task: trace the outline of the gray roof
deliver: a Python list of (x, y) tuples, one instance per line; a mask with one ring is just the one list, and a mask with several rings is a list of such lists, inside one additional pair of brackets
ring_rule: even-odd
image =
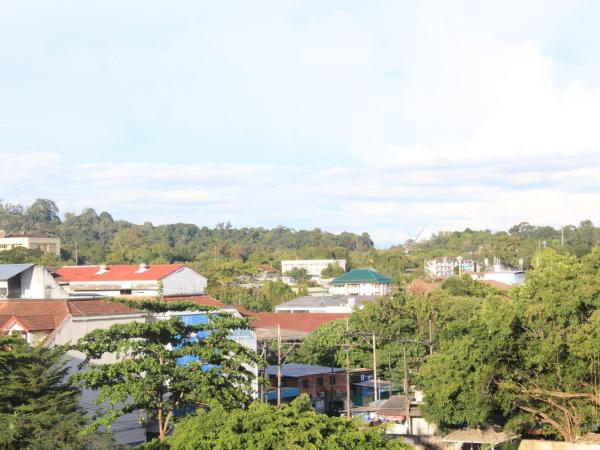
[[(342, 371), (345, 369), (334, 367), (332, 372), (332, 368), (323, 366), (293, 363), (282, 364), (282, 376), (287, 377), (299, 377), (306, 376), (323, 374), (325, 375)], [(267, 366), (266, 372), (268, 375), (275, 376), (277, 375), (277, 365)]]
[(34, 264), (0, 264), (0, 281), (5, 281), (21, 273), (34, 266)]
[(276, 308), (311, 308), (344, 306), (348, 304), (348, 300), (351, 298), (355, 299), (356, 305), (361, 305), (375, 300), (378, 296), (337, 295), (334, 295), (332, 296), (322, 296), (318, 297), (314, 296), (307, 296), (296, 298), (276, 306)]

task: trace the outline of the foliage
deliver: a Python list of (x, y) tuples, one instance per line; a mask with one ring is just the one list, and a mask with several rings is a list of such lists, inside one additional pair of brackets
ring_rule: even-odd
[(468, 275), (456, 276), (447, 278), (442, 284), (442, 289), (447, 291), (450, 294), (456, 296), (477, 297), (482, 298), (490, 295), (499, 294), (498, 290), (484, 283), (474, 280)]
[(409, 447), (396, 440), (389, 441), (377, 428), (361, 428), (356, 422), (341, 418), (337, 418), (315, 413), (310, 407), (310, 399), (304, 394), (288, 405), (277, 407), (263, 403), (253, 402), (247, 410), (240, 409), (228, 412), (218, 405), (207, 412), (201, 411), (179, 423), (172, 437), (167, 440), (173, 450), (198, 449), (284, 449), (289, 450), (298, 449), (408, 449)]
[(290, 270), (283, 275), (288, 276), (294, 278), (298, 280), (308, 280), (310, 279), (310, 275), (308, 273), (307, 269), (303, 268), (295, 267)]
[(2, 427), (0, 434), (0, 449), (40, 449), (44, 450), (57, 449), (85, 449), (87, 444), (91, 446), (98, 437), (82, 438), (80, 434), (85, 425), (86, 416), (78, 410), (79, 391), (65, 382), (66, 370), (63, 360), (65, 350), (62, 346), (50, 349), (39, 347), (30, 347), (22, 338), (14, 336), (0, 336), (0, 383), (3, 387), (0, 391), (0, 420)]
[(439, 353), (430, 358), (420, 372), (422, 382), (425, 388), (427, 403), (423, 411), (426, 416), (446, 426), (483, 425), (493, 423), (505, 423), (508, 428), (519, 430), (535, 428), (544, 434), (571, 442), (586, 432), (596, 430), (600, 403), (597, 392), (600, 375), (598, 342), (600, 325), (600, 249), (580, 259), (547, 249), (541, 254), (540, 265), (530, 273), (525, 285), (511, 291), (512, 299), (489, 297), (467, 327), (451, 336), (442, 345)]
[(335, 278), (340, 276), (344, 273), (344, 269), (337, 264), (335, 263), (330, 263), (326, 268), (321, 271), (321, 276), (325, 278)]
[[(229, 338), (234, 331), (248, 329), (247, 321), (223, 313), (207, 315), (206, 323), (196, 325), (188, 324), (176, 316), (167, 313), (207, 309), (190, 302), (177, 302), (169, 303), (155, 299), (133, 300), (112, 299), (148, 312), (145, 321), (113, 325), (108, 329), (96, 329), (78, 341), (74, 348), (85, 355), (84, 370), (75, 374), (73, 378), (81, 386), (99, 391), (98, 403), (108, 400), (110, 408), (95, 421), (94, 426), (108, 425), (123, 414), (138, 410), (146, 413), (157, 420), (161, 439), (165, 437), (171, 428), (177, 412), (198, 407), (212, 401), (217, 401), (227, 409), (244, 406), (250, 402), (250, 386), (253, 375), (248, 367), (257, 362), (256, 354)], [(114, 355), (117, 362), (107, 363), (99, 360), (108, 355)]]

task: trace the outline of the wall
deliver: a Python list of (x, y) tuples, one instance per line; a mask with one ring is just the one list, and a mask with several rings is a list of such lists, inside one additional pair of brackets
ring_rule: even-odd
[(519, 447), (519, 450), (600, 450), (600, 444), (595, 444), (573, 443), (551, 441), (535, 440), (522, 440)]
[(21, 298), (36, 299), (64, 299), (68, 297), (67, 292), (62, 288), (45, 267), (41, 266), (35, 266), (21, 273), (21, 280), (20, 284)]
[(163, 287), (163, 293), (165, 296), (180, 295), (191, 295), (202, 294), (205, 292), (207, 285), (207, 279), (193, 270), (187, 267), (184, 267), (162, 279)]
[(349, 284), (338, 286), (334, 286), (336, 285), (330, 287), (330, 294), (337, 295), (389, 295), (389, 285), (384, 284), (364, 283), (356, 284)]

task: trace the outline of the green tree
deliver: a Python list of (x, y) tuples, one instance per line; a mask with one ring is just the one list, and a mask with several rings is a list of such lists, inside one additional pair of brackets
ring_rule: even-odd
[(0, 336), (0, 420), (2, 427), (0, 434), (0, 448), (9, 450), (18, 449), (38, 449), (45, 450), (58, 449), (73, 450), (86, 448), (86, 443), (90, 444), (92, 437), (85, 439), (80, 434), (85, 427), (86, 417), (77, 407), (80, 394), (78, 390), (66, 382), (67, 370), (64, 365), (65, 347), (46, 348), (29, 346), (22, 338), (14, 336)]
[(283, 275), (287, 276), (292, 277), (298, 280), (306, 281), (306, 280), (310, 279), (307, 269), (303, 268), (295, 267), (290, 270)]
[(571, 442), (588, 431), (594, 431), (600, 418), (598, 412), (600, 405), (597, 389), (600, 372), (598, 345), (600, 318), (600, 250), (596, 249), (580, 260), (547, 248), (541, 255), (539, 267), (529, 273), (526, 284), (511, 291), (511, 298), (487, 297), (478, 311), (463, 326), (457, 327), (442, 340), (440, 350), (420, 369), (420, 378), (426, 393), (425, 415), (443, 426), (486, 425), (498, 423), (518, 431), (535, 427), (548, 436)]
[(335, 278), (343, 274), (344, 270), (337, 264), (333, 263), (330, 263), (326, 268), (321, 271), (321, 276), (325, 278)]
[(388, 440), (380, 429), (360, 427), (356, 422), (343, 418), (337, 418), (315, 413), (310, 406), (310, 401), (306, 395), (302, 395), (289, 404), (278, 408), (264, 403), (253, 402), (247, 410), (240, 409), (228, 412), (219, 406), (213, 407), (208, 412), (200, 411), (195, 415), (187, 418), (179, 423), (173, 435), (166, 440), (172, 450), (188, 450), (212, 449), (227, 450), (250, 449), (296, 450), (305, 449), (362, 449), (366, 450), (383, 449), (408, 449), (409, 447), (398, 440)]
[[(95, 421), (95, 425), (110, 425), (118, 416), (137, 410), (147, 413), (149, 417), (157, 421), (160, 438), (164, 439), (176, 419), (175, 412), (200, 407), (211, 401), (217, 401), (227, 409), (244, 406), (249, 403), (253, 374), (250, 367), (258, 361), (254, 353), (230, 338), (234, 331), (248, 328), (247, 321), (224, 313), (206, 315), (206, 323), (194, 325), (186, 323), (177, 316), (169, 316), (169, 312), (209, 310), (191, 302), (165, 302), (157, 299), (143, 300), (116, 300), (148, 313), (145, 321), (114, 325), (108, 329), (96, 329), (78, 341), (74, 348), (85, 355), (84, 370), (74, 375), (74, 380), (81, 386), (99, 391), (98, 403), (108, 400), (111, 408)], [(101, 363), (96, 361), (106, 355), (116, 355), (116, 363)]]

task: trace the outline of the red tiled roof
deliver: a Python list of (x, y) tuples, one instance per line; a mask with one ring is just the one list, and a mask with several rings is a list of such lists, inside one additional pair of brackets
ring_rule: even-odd
[(139, 265), (106, 265), (107, 271), (101, 274), (98, 274), (100, 268), (96, 265), (90, 266), (65, 266), (55, 270), (54, 273), (58, 275), (57, 281), (62, 282), (80, 282), (103, 281), (152, 281), (159, 280), (172, 273), (186, 266), (182, 264), (171, 264), (167, 265), (148, 265), (147, 270), (138, 273), (139, 269)]
[(184, 301), (189, 301), (199, 305), (216, 307), (219, 308), (225, 306), (223, 303), (212, 297), (208, 295), (195, 295), (191, 296), (174, 296), (164, 297), (163, 300), (167, 302)]
[(139, 311), (122, 303), (99, 299), (82, 299), (78, 300), (69, 300), (72, 315), (76, 317), (102, 315), (127, 314), (139, 313)]
[(12, 320), (7, 321), (2, 328), (6, 329), (12, 325), (15, 322), (19, 323), (25, 330), (29, 332), (36, 331), (49, 331), (54, 329), (57, 325), (54, 321), (54, 317), (49, 315), (37, 315), (33, 316), (23, 316), (17, 317), (13, 316)]
[(257, 319), (251, 321), (251, 326), (256, 329), (263, 328), (275, 328), (279, 325), (281, 329), (308, 333), (312, 332), (322, 325), (331, 322), (335, 320), (347, 318), (351, 314), (343, 313), (289, 313), (281, 312), (277, 313), (265, 312), (259, 312), (250, 314)]
[(29, 300), (19, 299), (9, 300), (0, 300), (0, 316), (14, 316), (18, 318), (36, 316), (51, 316), (56, 327), (67, 315), (70, 311), (66, 300)]

